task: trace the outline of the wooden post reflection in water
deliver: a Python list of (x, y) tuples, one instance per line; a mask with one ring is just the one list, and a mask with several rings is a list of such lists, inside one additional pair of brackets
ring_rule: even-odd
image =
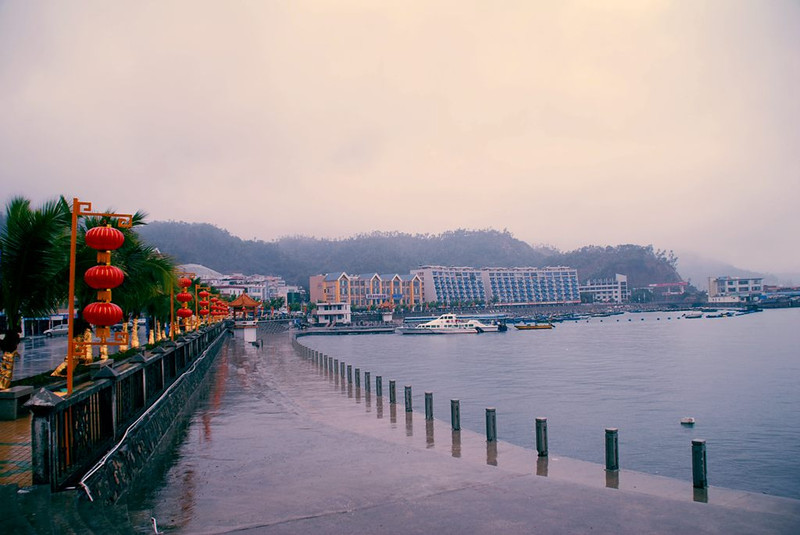
[(605, 486), (608, 488), (619, 489), (619, 470), (605, 470)]
[(431, 420), (426, 420), (426, 447), (431, 449), (434, 445), (434, 422)]
[(549, 458), (546, 456), (537, 457), (536, 468), (536, 476), (548, 477), (548, 468)]
[(461, 430), (451, 430), (451, 453), (452, 457), (457, 458), (461, 458)]
[(406, 436), (410, 437), (413, 436), (413, 412), (406, 412)]
[(487, 453), (486, 461), (487, 465), (496, 466), (498, 465), (497, 454), (497, 441), (496, 440), (492, 441), (486, 441), (486, 455)]

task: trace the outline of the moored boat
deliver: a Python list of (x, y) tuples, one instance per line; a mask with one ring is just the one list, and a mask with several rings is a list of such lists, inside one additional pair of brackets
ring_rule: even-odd
[(396, 332), (403, 334), (474, 334), (486, 332), (500, 332), (506, 330), (505, 325), (496, 323), (487, 324), (475, 319), (468, 319), (460, 318), (453, 313), (444, 314), (433, 320), (419, 324), (415, 326), (406, 326), (396, 329)]
[(554, 325), (551, 323), (536, 323), (532, 324), (515, 324), (516, 329), (521, 330), (532, 330), (549, 329), (553, 329)]

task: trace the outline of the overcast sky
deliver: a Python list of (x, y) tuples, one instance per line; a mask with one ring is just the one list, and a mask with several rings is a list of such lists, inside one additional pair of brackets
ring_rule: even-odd
[(376, 230), (431, 234), (458, 228), (506, 228), (523, 241), (569, 249), (584, 245), (653, 244), (656, 248), (692, 251), (748, 269), (800, 272), (800, 0), (552, 1), (354, 1), (52, 1), (0, 0), (0, 202), (21, 194), (38, 203), (61, 194), (94, 203), (94, 208), (149, 212), (151, 219), (212, 223), (244, 238), (269, 240), (294, 234), (336, 238)]

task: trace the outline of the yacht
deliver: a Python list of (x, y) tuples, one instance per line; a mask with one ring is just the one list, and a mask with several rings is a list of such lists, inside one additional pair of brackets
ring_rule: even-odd
[(401, 327), (396, 330), (402, 334), (473, 334), (487, 332), (500, 332), (506, 330), (505, 325), (494, 323), (488, 324), (475, 319), (470, 319), (460, 318), (453, 313), (444, 314), (433, 320), (410, 327)]

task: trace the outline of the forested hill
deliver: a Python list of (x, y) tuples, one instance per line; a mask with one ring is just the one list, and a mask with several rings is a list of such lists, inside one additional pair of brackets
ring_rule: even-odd
[(154, 222), (138, 229), (143, 238), (180, 263), (198, 263), (224, 273), (267, 274), (280, 275), (291, 284), (307, 286), (309, 275), (344, 271), (348, 273), (406, 273), (421, 265), (439, 265), (485, 267), (489, 266), (510, 267), (564, 265), (577, 268), (582, 281), (588, 278), (613, 277), (614, 273), (627, 274), (632, 285), (678, 281), (680, 277), (675, 270), (673, 258), (648, 246), (589, 247), (566, 253), (545, 247), (534, 247), (513, 237), (509, 232), (493, 230), (457, 230), (435, 235), (413, 235), (396, 232), (364, 234), (341, 240), (333, 240), (304, 237), (285, 237), (275, 241), (243, 240), (213, 225), (177, 222)]

